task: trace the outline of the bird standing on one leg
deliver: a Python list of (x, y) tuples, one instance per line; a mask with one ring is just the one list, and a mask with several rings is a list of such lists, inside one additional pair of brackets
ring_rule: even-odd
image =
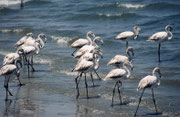
[(165, 31), (159, 32), (156, 33), (151, 36), (147, 39), (147, 41), (158, 42), (159, 43), (158, 50), (158, 62), (160, 62), (160, 51), (161, 43), (165, 41), (170, 40), (172, 39), (173, 35), (170, 31), (174, 30), (172, 29), (174, 28), (170, 25), (168, 25), (165, 27)]
[(141, 79), (138, 86), (137, 91), (141, 89), (143, 89), (143, 90), (139, 99), (139, 101), (135, 114), (134, 115), (135, 117), (138, 110), (139, 106), (141, 102), (141, 99), (146, 88), (151, 88), (152, 92), (152, 96), (154, 105), (155, 106), (156, 114), (158, 111), (157, 110), (156, 101), (155, 101), (153, 88), (160, 85), (160, 81), (156, 75), (155, 73), (157, 72), (157, 74), (158, 72), (161, 79), (161, 75), (159, 67), (155, 67), (152, 72), (152, 75), (149, 75)]

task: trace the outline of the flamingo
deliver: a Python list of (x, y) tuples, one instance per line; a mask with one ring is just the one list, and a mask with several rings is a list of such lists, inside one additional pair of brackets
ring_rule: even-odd
[(19, 63), (21, 66), (22, 68), (21, 57), (22, 56), (20, 52), (20, 51), (15, 52), (17, 53), (10, 53), (5, 56), (3, 61), (3, 65), (10, 64), (14, 64), (15, 62), (16, 60), (18, 64)]
[[(28, 79), (29, 77), (29, 64), (31, 66), (32, 70), (32, 71), (36, 71), (35, 70), (33, 66), (33, 59), (32, 61), (33, 57), (32, 56), (39, 53), (39, 44), (37, 41), (34, 46), (29, 46), (23, 45), (18, 48), (18, 51), (21, 51), (21, 53), (26, 59), (27, 57), (28, 66), (27, 64), (28, 70)], [(30, 62), (31, 60), (31, 64)]]
[(27, 33), (26, 36), (22, 37), (17, 43), (16, 41), (15, 47), (18, 47), (24, 44), (25, 41), (29, 39), (33, 39), (34, 38), (33, 33)]
[(102, 38), (101, 38), (98, 36), (96, 36), (93, 41), (90, 45), (86, 45), (82, 47), (74, 54), (74, 58), (76, 58), (80, 57), (87, 52), (88, 52), (92, 53), (94, 49), (97, 49), (101, 51), (99, 46), (94, 42), (97, 41), (98, 41), (102, 43), (103, 46), (103, 42)]
[[(40, 45), (40, 48), (43, 48), (47, 40), (47, 39), (44, 33), (40, 33), (36, 39), (34, 38), (29, 38), (25, 41), (23, 45), (30, 46), (34, 46), (37, 41)], [(44, 41), (42, 39), (43, 37)]]
[(93, 32), (92, 31), (88, 31), (90, 32), (87, 32), (86, 37), (86, 39), (81, 38), (73, 42), (70, 47), (72, 48), (76, 48), (74, 52), (72, 54), (73, 57), (74, 53), (75, 52), (78, 51), (76, 50), (84, 46), (85, 45), (91, 44), (92, 42), (91, 38), (88, 36), (90, 35), (94, 36), (92, 37), (95, 38), (95, 36)]
[[(132, 57), (133, 56), (134, 56), (133, 48), (132, 47), (128, 47), (126, 50), (126, 56), (122, 55), (117, 55), (110, 60), (107, 65), (113, 65), (119, 68), (120, 68), (120, 65), (125, 62), (130, 61), (131, 63)], [(130, 54), (131, 51), (132, 54)]]
[(173, 35), (170, 31), (174, 30), (172, 29), (174, 28), (170, 25), (168, 25), (165, 27), (165, 31), (159, 32), (156, 33), (151, 36), (147, 39), (147, 41), (158, 42), (159, 43), (158, 50), (158, 60), (160, 63), (160, 49), (161, 43), (165, 41), (170, 40), (172, 39)]
[(141, 99), (146, 88), (151, 88), (153, 101), (155, 108), (157, 114), (157, 112), (156, 101), (155, 101), (153, 88), (159, 86), (160, 85), (160, 81), (156, 75), (155, 72), (159, 73), (160, 78), (161, 78), (161, 74), (160, 69), (159, 67), (155, 67), (152, 72), (152, 75), (148, 75), (141, 79), (138, 86), (137, 91), (141, 89), (143, 89), (143, 90), (139, 99), (139, 101), (135, 114), (134, 115), (135, 117), (138, 110), (141, 100)]
[(77, 71), (78, 73), (77, 77), (75, 78), (76, 86), (77, 94), (76, 98), (77, 100), (80, 94), (79, 95), (79, 90), (78, 83), (79, 85), (78, 81), (78, 78), (81, 79), (83, 73), (84, 73), (85, 79), (86, 92), (87, 100), (89, 98), (88, 93), (88, 85), (86, 79), (86, 73), (88, 72), (92, 72), (94, 70), (94, 66), (97, 64), (97, 60), (95, 59), (97, 59), (95, 55), (94, 53), (93, 59), (94, 57), (93, 61), (88, 61), (85, 59), (84, 59), (76, 65), (72, 71), (73, 72)]
[(114, 97), (116, 85), (117, 87), (117, 89), (119, 94), (120, 104), (122, 104), (122, 102), (120, 88), (122, 86), (122, 82), (119, 80), (125, 77), (128, 78), (130, 77), (131, 73), (127, 67), (126, 68), (127, 65), (131, 67), (132, 69), (133, 65), (129, 62), (125, 62), (127, 63), (123, 63), (123, 68), (119, 68), (111, 70), (106, 76), (105, 75), (104, 81), (111, 80), (115, 80), (116, 81), (113, 91), (112, 101), (111, 106), (113, 106)]
[(6, 90), (6, 98), (5, 99), (7, 102), (8, 98), (8, 92), (10, 96), (13, 96), (11, 92), (9, 91), (8, 86), (9, 81), (11, 76), (14, 75), (16, 75), (19, 82), (19, 86), (20, 86), (24, 85), (20, 82), (19, 75), (20, 77), (20, 72), (19, 68), (17, 64), (17, 60), (15, 63), (16, 64), (7, 64), (3, 66), (0, 70), (0, 76), (5, 76), (4, 87)]
[(115, 40), (119, 40), (126, 41), (126, 50), (128, 47), (128, 41), (131, 39), (135, 39), (135, 41), (138, 37), (139, 33), (141, 29), (140, 27), (136, 26), (134, 26), (134, 32), (130, 31), (126, 31), (119, 34), (113, 39)]

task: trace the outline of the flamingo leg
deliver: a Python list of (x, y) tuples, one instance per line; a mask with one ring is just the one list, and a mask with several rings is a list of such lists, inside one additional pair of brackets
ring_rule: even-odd
[(77, 48), (73, 51), (72, 56), (74, 56), (74, 54), (77, 50), (79, 48)]
[(5, 76), (4, 87), (6, 90), (6, 98), (5, 99), (7, 102), (8, 98), (8, 92), (10, 96), (13, 96), (11, 92), (9, 91), (8, 86), (9, 81), (10, 77), (6, 77)]
[(159, 43), (158, 50), (158, 62), (160, 62), (160, 49), (161, 43)]
[(118, 82), (116, 82), (113, 90), (112, 102), (111, 105), (113, 107), (114, 98), (115, 90), (116, 86)]
[(152, 89), (152, 97), (155, 108), (157, 114), (157, 109), (156, 102), (154, 96), (154, 92), (152, 87), (151, 91)]
[(94, 81), (92, 73), (92, 71), (90, 74), (93, 85), (94, 88), (95, 84), (94, 86)]
[(88, 86), (86, 78), (86, 73), (84, 73), (85, 77), (85, 81), (86, 91), (87, 99), (89, 99), (88, 92)]
[(28, 79), (30, 77), (29, 72), (29, 59), (27, 59), (27, 63), (28, 71)]
[(121, 96), (122, 98), (120, 88), (122, 86), (122, 82), (120, 81), (118, 81), (118, 86), (117, 84), (118, 87), (117, 88), (119, 95), (120, 103), (122, 106), (122, 99)]
[(33, 56), (31, 57), (31, 61), (30, 65), (32, 69), (33, 73), (35, 70), (33, 66)]
[(16, 74), (17, 78), (19, 82), (19, 86), (22, 86), (23, 85), (20, 80), (19, 75)]
[(128, 41), (126, 41), (126, 50), (128, 47)]
[(141, 102), (141, 99), (145, 90), (144, 88), (139, 99), (139, 101), (136, 111), (134, 115), (134, 117), (136, 117), (136, 114), (138, 110), (139, 106)]
[(77, 94), (76, 98), (77, 100), (79, 96), (79, 92), (78, 81), (78, 77), (81, 75), (78, 75), (75, 79), (76, 86)]
[(96, 70), (94, 70), (94, 71), (99, 79), (100, 81), (101, 79), (101, 78), (98, 74)]
[(78, 81), (78, 85), (79, 84), (82, 77), (82, 73), (81, 71), (80, 77)]

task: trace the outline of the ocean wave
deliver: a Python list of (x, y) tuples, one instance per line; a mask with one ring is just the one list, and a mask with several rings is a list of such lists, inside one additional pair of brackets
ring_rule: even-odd
[(0, 32), (5, 33), (19, 33), (23, 32), (23, 29), (1, 29)]
[(68, 46), (69, 41), (72, 41), (74, 39), (69, 37), (55, 36), (51, 36), (51, 39), (55, 41), (62, 46)]
[(12, 52), (2, 51), (0, 51), (0, 55), (4, 56)]
[(120, 13), (118, 14), (111, 14), (107, 13), (107, 14), (100, 13), (97, 15), (101, 16), (112, 17), (116, 17), (124, 15)]
[[(21, 4), (21, 0), (1, 0), (0, 2), (0, 6), (11, 6)], [(23, 2), (25, 3), (33, 0), (24, 0)]]
[(123, 4), (117, 3), (117, 5), (118, 7), (131, 8), (137, 9), (146, 7), (148, 5), (142, 4)]
[(68, 76), (77, 76), (78, 72), (71, 72), (71, 70), (67, 71), (69, 70), (62, 70), (57, 72), (60, 72), (58, 73), (64, 74)]
[(51, 64), (52, 62), (52, 61), (48, 59), (44, 59), (43, 57), (43, 59), (40, 57), (34, 57), (34, 61), (35, 63), (46, 64)]

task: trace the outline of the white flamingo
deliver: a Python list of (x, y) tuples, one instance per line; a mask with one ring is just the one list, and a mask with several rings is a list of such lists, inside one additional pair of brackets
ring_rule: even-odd
[(40, 53), (39, 52), (39, 43), (36, 42), (34, 46), (26, 46), (24, 45), (19, 47), (18, 50), (19, 51), (21, 51), (21, 53), (27, 60), (28, 74), (28, 79), (29, 77), (29, 66), (31, 66), (32, 70), (32, 71), (36, 71), (35, 70), (33, 66), (33, 62), (32, 58), (33, 60), (33, 55)]
[(88, 85), (86, 79), (86, 73), (88, 72), (92, 72), (94, 69), (94, 67), (97, 63), (95, 56), (94, 57), (93, 61), (88, 61), (85, 59), (84, 59), (79, 63), (76, 65), (72, 71), (73, 72), (78, 72), (78, 76), (75, 78), (76, 86), (77, 94), (76, 98), (77, 100), (80, 94), (79, 91), (78, 83), (79, 85), (78, 79), (79, 77), (79, 81), (81, 79), (83, 72), (85, 77), (85, 82), (86, 90), (87, 100), (89, 98), (88, 93)]
[(33, 39), (34, 38), (33, 33), (28, 33), (23, 37), (17, 42), (16, 41), (15, 47), (18, 47), (24, 44), (25, 41), (29, 39)]
[(141, 99), (146, 88), (151, 88), (152, 94), (152, 96), (156, 112), (157, 114), (157, 110), (156, 103), (155, 101), (153, 88), (159, 86), (160, 85), (160, 81), (156, 75), (155, 73), (157, 72), (157, 74), (158, 72), (161, 79), (161, 75), (159, 67), (155, 67), (152, 72), (152, 75), (148, 75), (140, 80), (137, 90), (137, 91), (141, 89), (143, 89), (143, 90), (139, 99), (139, 101), (135, 114), (134, 115), (135, 117), (138, 110), (141, 100)]
[(128, 41), (131, 39), (137, 39), (140, 31), (142, 29), (137, 26), (134, 26), (134, 32), (130, 31), (126, 31), (119, 34), (113, 39), (118, 40), (126, 41), (126, 50), (128, 47)]
[(122, 104), (122, 102), (120, 88), (122, 85), (122, 81), (121, 83), (120, 79), (125, 78), (129, 78), (131, 74), (131, 73), (127, 67), (126, 68), (127, 65), (131, 67), (132, 68), (133, 67), (131, 63), (129, 62), (125, 62), (127, 63), (123, 63), (123, 68), (119, 68), (111, 70), (106, 76), (105, 75), (104, 81), (111, 80), (115, 80), (116, 81), (113, 91), (112, 101), (111, 106), (113, 106), (114, 97), (116, 85), (117, 87), (117, 89), (119, 94), (120, 104)]
[(11, 76), (14, 75), (16, 75), (19, 82), (19, 86), (20, 86), (24, 85), (20, 82), (19, 75), (20, 77), (20, 72), (19, 68), (17, 64), (17, 62), (14, 63), (16, 64), (7, 64), (3, 66), (0, 70), (0, 76), (5, 76), (4, 87), (6, 90), (6, 100), (5, 98), (6, 102), (8, 98), (8, 92), (10, 96), (13, 96), (11, 92), (9, 91), (8, 86), (9, 81)]
[(16, 60), (18, 64), (19, 63), (21, 66), (22, 68), (21, 57), (22, 55), (21, 54), (18, 50), (16, 53), (10, 53), (5, 56), (3, 61), (3, 65), (10, 64), (14, 64), (15, 62)]
[(86, 37), (86, 39), (81, 38), (73, 42), (70, 47), (72, 48), (76, 48), (74, 52), (72, 54), (73, 57), (74, 53), (75, 52), (78, 51), (76, 50), (84, 46), (85, 45), (90, 45), (92, 42), (91, 38), (88, 36), (90, 35), (94, 36), (92, 37), (95, 38), (95, 36), (93, 32), (92, 31), (88, 31), (90, 32), (87, 32)]
[[(40, 45), (40, 48), (43, 48), (47, 40), (46, 36), (44, 35), (46, 34), (40, 33), (36, 39), (34, 38), (29, 38), (25, 41), (23, 45), (30, 46), (34, 46), (36, 43), (37, 41)], [(43, 37), (44, 41), (42, 39)]]
[(149, 41), (150, 41), (159, 43), (158, 52), (158, 60), (160, 63), (160, 49), (161, 43), (165, 41), (170, 40), (172, 39), (173, 35), (170, 31), (174, 30), (172, 29), (174, 28), (170, 25), (168, 25), (165, 27), (165, 31), (159, 32), (156, 33), (151, 36), (146, 40)]
[(101, 51), (99, 47), (95, 42), (96, 41), (98, 41), (102, 43), (103, 45), (103, 41), (102, 38), (101, 38), (98, 36), (94, 38), (92, 43), (90, 45), (86, 45), (82, 47), (74, 54), (74, 58), (79, 58), (80, 57), (87, 52), (91, 53), (94, 51), (92, 50), (99, 49), (97, 50)]
[[(123, 64), (122, 63), (130, 61), (131, 63), (132, 57), (133, 56), (134, 56), (133, 48), (132, 47), (128, 47), (126, 50), (126, 56), (122, 55), (117, 55), (110, 60), (107, 65), (113, 65), (119, 68), (121, 67), (119, 66)], [(132, 54), (130, 54), (131, 51)]]

